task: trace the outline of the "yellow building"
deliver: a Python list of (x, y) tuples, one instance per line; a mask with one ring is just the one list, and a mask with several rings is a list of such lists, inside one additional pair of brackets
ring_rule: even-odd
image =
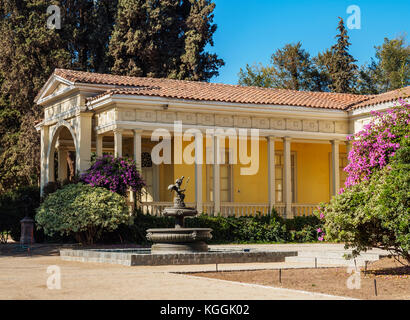
[(35, 127), (41, 132), (41, 189), (50, 181), (66, 179), (69, 171), (67, 157), (74, 159), (74, 170), (79, 173), (89, 168), (92, 155), (112, 154), (135, 159), (147, 184), (141, 204), (145, 211), (157, 214), (172, 201), (172, 195), (166, 188), (181, 176), (190, 177), (186, 201), (200, 211), (210, 214), (236, 215), (267, 214), (272, 207), (285, 217), (311, 214), (318, 203), (327, 201), (343, 186), (349, 148), (348, 135), (357, 132), (370, 120), (370, 110), (383, 110), (393, 106), (398, 98), (408, 98), (410, 87), (380, 95), (371, 96), (269, 89), (185, 81), (129, 77), (56, 69), (36, 98), (36, 103), (44, 107), (44, 120)]

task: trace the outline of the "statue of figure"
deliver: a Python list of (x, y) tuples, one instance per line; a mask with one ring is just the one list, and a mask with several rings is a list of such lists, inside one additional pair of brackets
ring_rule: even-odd
[[(176, 193), (176, 197), (174, 199), (174, 207), (185, 208), (185, 205), (186, 206), (184, 202), (185, 197), (185, 193), (186, 189), (181, 189), (181, 186), (183, 182), (184, 178), (184, 176), (180, 177), (182, 178), (176, 180), (175, 184), (169, 186), (168, 189), (168, 190), (177, 192)], [(186, 185), (187, 185), (189, 181), (189, 177), (186, 183)]]

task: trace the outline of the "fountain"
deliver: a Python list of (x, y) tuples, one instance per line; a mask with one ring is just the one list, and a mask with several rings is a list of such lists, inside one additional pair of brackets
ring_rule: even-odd
[[(169, 186), (168, 190), (176, 193), (173, 207), (164, 208), (163, 215), (173, 217), (175, 218), (175, 228), (165, 229), (151, 229), (147, 230), (147, 239), (154, 243), (151, 248), (151, 253), (178, 252), (208, 252), (208, 246), (206, 242), (212, 238), (212, 229), (204, 228), (185, 228), (185, 217), (192, 217), (198, 214), (197, 209), (186, 207), (185, 201), (185, 193), (186, 189), (181, 189), (184, 178), (184, 176), (174, 182), (176, 183)], [(187, 183), (189, 182), (189, 177)]]
[(209, 251), (206, 241), (212, 239), (212, 229), (206, 228), (185, 228), (185, 218), (196, 216), (198, 213), (195, 208), (186, 207), (185, 201), (185, 189), (181, 189), (184, 178), (183, 176), (167, 188), (176, 193), (173, 206), (164, 209), (163, 216), (175, 217), (175, 227), (168, 229), (151, 229), (147, 230), (147, 239), (153, 242), (151, 249), (145, 248), (108, 249), (60, 249), (60, 255), (61, 259), (67, 261), (97, 262), (118, 264), (130, 266), (188, 265), (214, 264), (231, 263), (240, 263), (285, 262), (285, 257), (292, 256), (297, 256), (298, 253), (294, 251), (278, 251), (274, 249), (253, 249), (236, 247), (222, 248), (211, 248)]

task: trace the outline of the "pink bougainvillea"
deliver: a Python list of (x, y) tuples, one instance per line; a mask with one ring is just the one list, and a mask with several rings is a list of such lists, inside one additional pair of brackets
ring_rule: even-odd
[[(343, 194), (353, 186), (358, 184), (363, 181), (368, 181), (373, 173), (389, 165), (396, 152), (410, 135), (410, 105), (403, 100), (399, 100), (399, 105), (383, 112), (373, 111), (371, 113), (373, 117), (369, 124), (365, 125), (363, 130), (346, 138), (352, 142), (352, 148), (348, 156), (349, 163), (344, 170), (348, 175), (345, 183), (345, 187), (340, 189), (339, 195)], [(322, 221), (326, 220), (325, 211), (326, 204), (321, 204), (318, 208), (317, 213)], [(318, 230), (318, 241), (324, 241), (326, 233), (323, 229)]]
[[(400, 106), (395, 107), (384, 112), (372, 111), (373, 118), (370, 123), (364, 126), (363, 130), (347, 138), (352, 141), (352, 148), (348, 156), (349, 163), (345, 169), (348, 174), (345, 184), (346, 188), (356, 184), (364, 180), (369, 180), (372, 173), (386, 166), (390, 162), (390, 158), (394, 157), (396, 152), (400, 147), (401, 141), (404, 137), (409, 135), (410, 121), (410, 105), (400, 99)], [(345, 192), (342, 188), (341, 193)]]
[(122, 158), (116, 158), (110, 155), (104, 155), (103, 157), (97, 158), (95, 162), (81, 177), (82, 182), (95, 186), (102, 187), (123, 195), (130, 189), (135, 192), (140, 192), (145, 185), (144, 181), (138, 170), (135, 162)]

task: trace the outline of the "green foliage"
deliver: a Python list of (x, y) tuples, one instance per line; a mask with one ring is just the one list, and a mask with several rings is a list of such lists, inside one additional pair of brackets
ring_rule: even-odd
[[(365, 128), (355, 142), (349, 157), (351, 161), (346, 169), (349, 173), (345, 189), (331, 200), (329, 204), (321, 206), (319, 211), (321, 219), (325, 219), (324, 228), (325, 239), (330, 240), (344, 242), (348, 248), (353, 248), (353, 255), (357, 256), (361, 251), (365, 251), (370, 248), (381, 248), (403, 256), (410, 263), (410, 153), (409, 116), (406, 112), (408, 106), (404, 105), (389, 110), (385, 113), (374, 112), (378, 117)], [(393, 153), (384, 146), (394, 145)]]
[(146, 238), (147, 230), (153, 228), (173, 228), (175, 225), (174, 219), (169, 217), (158, 217), (149, 215), (145, 215), (138, 211), (135, 216), (130, 217), (130, 223), (120, 225), (118, 229), (114, 231), (110, 232), (104, 232), (101, 237), (101, 242), (110, 244), (119, 242), (121, 243), (126, 242), (124, 243), (144, 244), (148, 243)]
[[(269, 216), (241, 217), (225, 217), (219, 216), (213, 217), (205, 215), (185, 219), (186, 227), (193, 228), (209, 228), (213, 229), (213, 238), (209, 243), (270, 243), (299, 242), (312, 242), (317, 241), (317, 234), (316, 230), (321, 223), (316, 217), (299, 217), (289, 220), (284, 220), (275, 213)], [(137, 211), (130, 225), (122, 225), (114, 232), (108, 232), (103, 234), (102, 241), (106, 243), (121, 242), (127, 242), (143, 244), (147, 244), (146, 235), (147, 229), (156, 228), (173, 228), (175, 224), (174, 218), (161, 217), (157, 217), (149, 215), (144, 215)]]
[[(39, 206), (40, 201), (39, 192), (39, 188), (34, 186), (22, 187), (12, 191), (5, 192), (0, 195), (0, 233), (4, 232), (10, 235), (15, 241), (19, 241), (21, 228), (20, 221), (27, 215), (30, 217), (34, 217), (35, 213), (35, 209)], [(42, 233), (35, 230), (34, 236), (37, 241), (41, 241), (43, 237)]]
[(109, 46), (109, 50), (114, 62), (111, 72), (123, 75), (157, 77), (191, 80), (210, 80), (213, 76), (218, 75), (218, 68), (224, 65), (223, 60), (218, 59), (217, 55), (204, 51), (207, 45), (213, 46), (213, 35), (216, 30), (216, 25), (212, 23), (215, 4), (210, 0), (194, 0), (177, 1), (173, 0), (161, 1), (137, 0), (119, 0), (116, 22)]
[(395, 163), (391, 167), (387, 167), (373, 175), (369, 181), (364, 181), (347, 189), (344, 193), (333, 198), (328, 206), (324, 206), (325, 226), (326, 240), (331, 240), (345, 242), (347, 248), (354, 248), (353, 254), (358, 255), (361, 251), (365, 251), (370, 248), (379, 248), (389, 250), (404, 257), (410, 264), (410, 168), (410, 164)]
[(397, 89), (410, 85), (410, 45), (407, 44), (404, 36), (390, 40), (385, 37), (383, 45), (376, 47), (376, 58), (378, 62), (378, 69), (375, 75), (375, 81), (380, 87), (381, 92)]
[(253, 64), (252, 66), (248, 64), (246, 65), (245, 70), (241, 68), (238, 74), (239, 79), (237, 84), (244, 86), (254, 86), (266, 88), (274, 88), (276, 83), (274, 76), (273, 67), (269, 66), (263, 66), (262, 63), (257, 64)]
[(59, 5), (62, 9), (61, 36), (64, 42), (63, 46), (69, 52), (71, 59), (70, 67), (76, 70), (99, 72), (100, 73), (108, 73), (112, 65), (112, 62), (108, 54), (108, 45), (113, 29), (117, 10), (118, 0), (100, 0), (96, 1), (90, 0), (61, 0)]
[[(35, 97), (55, 68), (71, 68), (77, 70), (107, 73), (115, 66), (125, 65), (124, 68), (114, 68), (115, 73), (128, 74), (133, 70), (139, 68), (144, 71), (140, 75), (162, 76), (179, 79), (208, 80), (218, 73), (217, 69), (225, 63), (215, 55), (205, 51), (206, 45), (213, 45), (213, 35), (217, 27), (212, 23), (214, 6), (211, 0), (157, 1), (122, 1), (118, 11), (118, 0), (63, 0), (59, 1), (49, 0), (0, 0), (0, 191), (12, 190), (20, 186), (38, 184), (40, 174), (40, 135), (33, 126), (43, 118), (43, 108), (34, 104)], [(47, 9), (50, 4), (57, 4), (61, 9), (62, 18), (60, 31), (48, 29), (46, 22), (49, 17)], [(128, 36), (134, 40), (124, 40)], [(108, 49), (111, 40), (111, 51)], [(117, 12), (119, 18), (116, 24)]]
[(375, 57), (369, 65), (362, 66), (359, 73), (358, 84), (358, 91), (362, 94), (376, 94), (401, 88), (410, 85), (410, 46), (406, 41), (405, 35), (392, 39), (385, 38), (383, 44), (375, 47), (376, 51)]
[(42, 117), (42, 108), (34, 105), (34, 98), (53, 70), (58, 67), (66, 67), (69, 63), (69, 54), (64, 48), (62, 39), (59, 33), (47, 28), (47, 8), (52, 2), (48, 0), (25, 0), (21, 1), (0, 1), (0, 18), (0, 57), (0, 123), (5, 126), (0, 129), (0, 191), (11, 190), (19, 186), (38, 184), (40, 149), (39, 136), (34, 127), (35, 122)]
[(314, 64), (309, 54), (302, 48), (302, 44), (299, 42), (295, 44), (286, 44), (282, 49), (278, 49), (271, 57), (271, 64), (265, 67), (261, 64), (247, 65), (245, 69), (240, 68), (238, 84), (248, 86), (256, 86), (268, 88), (279, 88), (297, 90), (304, 90), (327, 91), (326, 77)]
[(315, 216), (302, 216), (298, 217), (294, 217), (293, 219), (286, 219), (286, 228), (289, 233), (289, 241), (302, 243), (309, 242), (313, 242), (317, 241), (318, 235), (317, 230), (323, 226), (323, 222)]
[(401, 164), (410, 164), (410, 140), (407, 136), (407, 138), (401, 140), (402, 146), (401, 145), (400, 149), (398, 149), (394, 158), (394, 160)]
[(286, 228), (282, 219), (274, 214), (270, 216), (241, 217), (237, 218), (233, 217), (210, 217), (205, 215), (191, 219), (187, 219), (187, 226), (201, 228), (201, 227), (213, 229), (213, 241), (218, 242), (282, 242), (286, 240)]
[(125, 200), (122, 196), (102, 188), (79, 184), (70, 184), (49, 195), (37, 210), (36, 221), (39, 226), (44, 229), (45, 234), (50, 235), (58, 234), (65, 235), (74, 235), (77, 241), (84, 244), (92, 244), (100, 237), (103, 230), (112, 231), (118, 228), (119, 225), (129, 222), (128, 209)]
[(344, 25), (343, 19), (339, 18), (337, 41), (335, 45), (321, 53), (316, 57), (310, 58), (309, 53), (304, 50), (300, 42), (296, 44), (287, 44), (283, 48), (276, 51), (272, 56), (270, 66), (257, 65), (251, 66), (247, 65), (245, 70), (240, 69), (239, 76), (239, 84), (257, 86), (297, 90), (318, 91), (324, 92), (329, 91), (343, 93), (356, 93), (356, 82), (358, 70), (355, 59), (349, 54), (349, 49), (350, 45), (347, 31)]
[(329, 87), (332, 92), (345, 93), (355, 93), (355, 85), (358, 67), (355, 63), (356, 61), (349, 52), (350, 43), (346, 28), (345, 28), (343, 19), (339, 17), (339, 21), (338, 28), (339, 34), (336, 36), (337, 40), (336, 44), (331, 47), (322, 57), (322, 61), (328, 72), (331, 82)]

